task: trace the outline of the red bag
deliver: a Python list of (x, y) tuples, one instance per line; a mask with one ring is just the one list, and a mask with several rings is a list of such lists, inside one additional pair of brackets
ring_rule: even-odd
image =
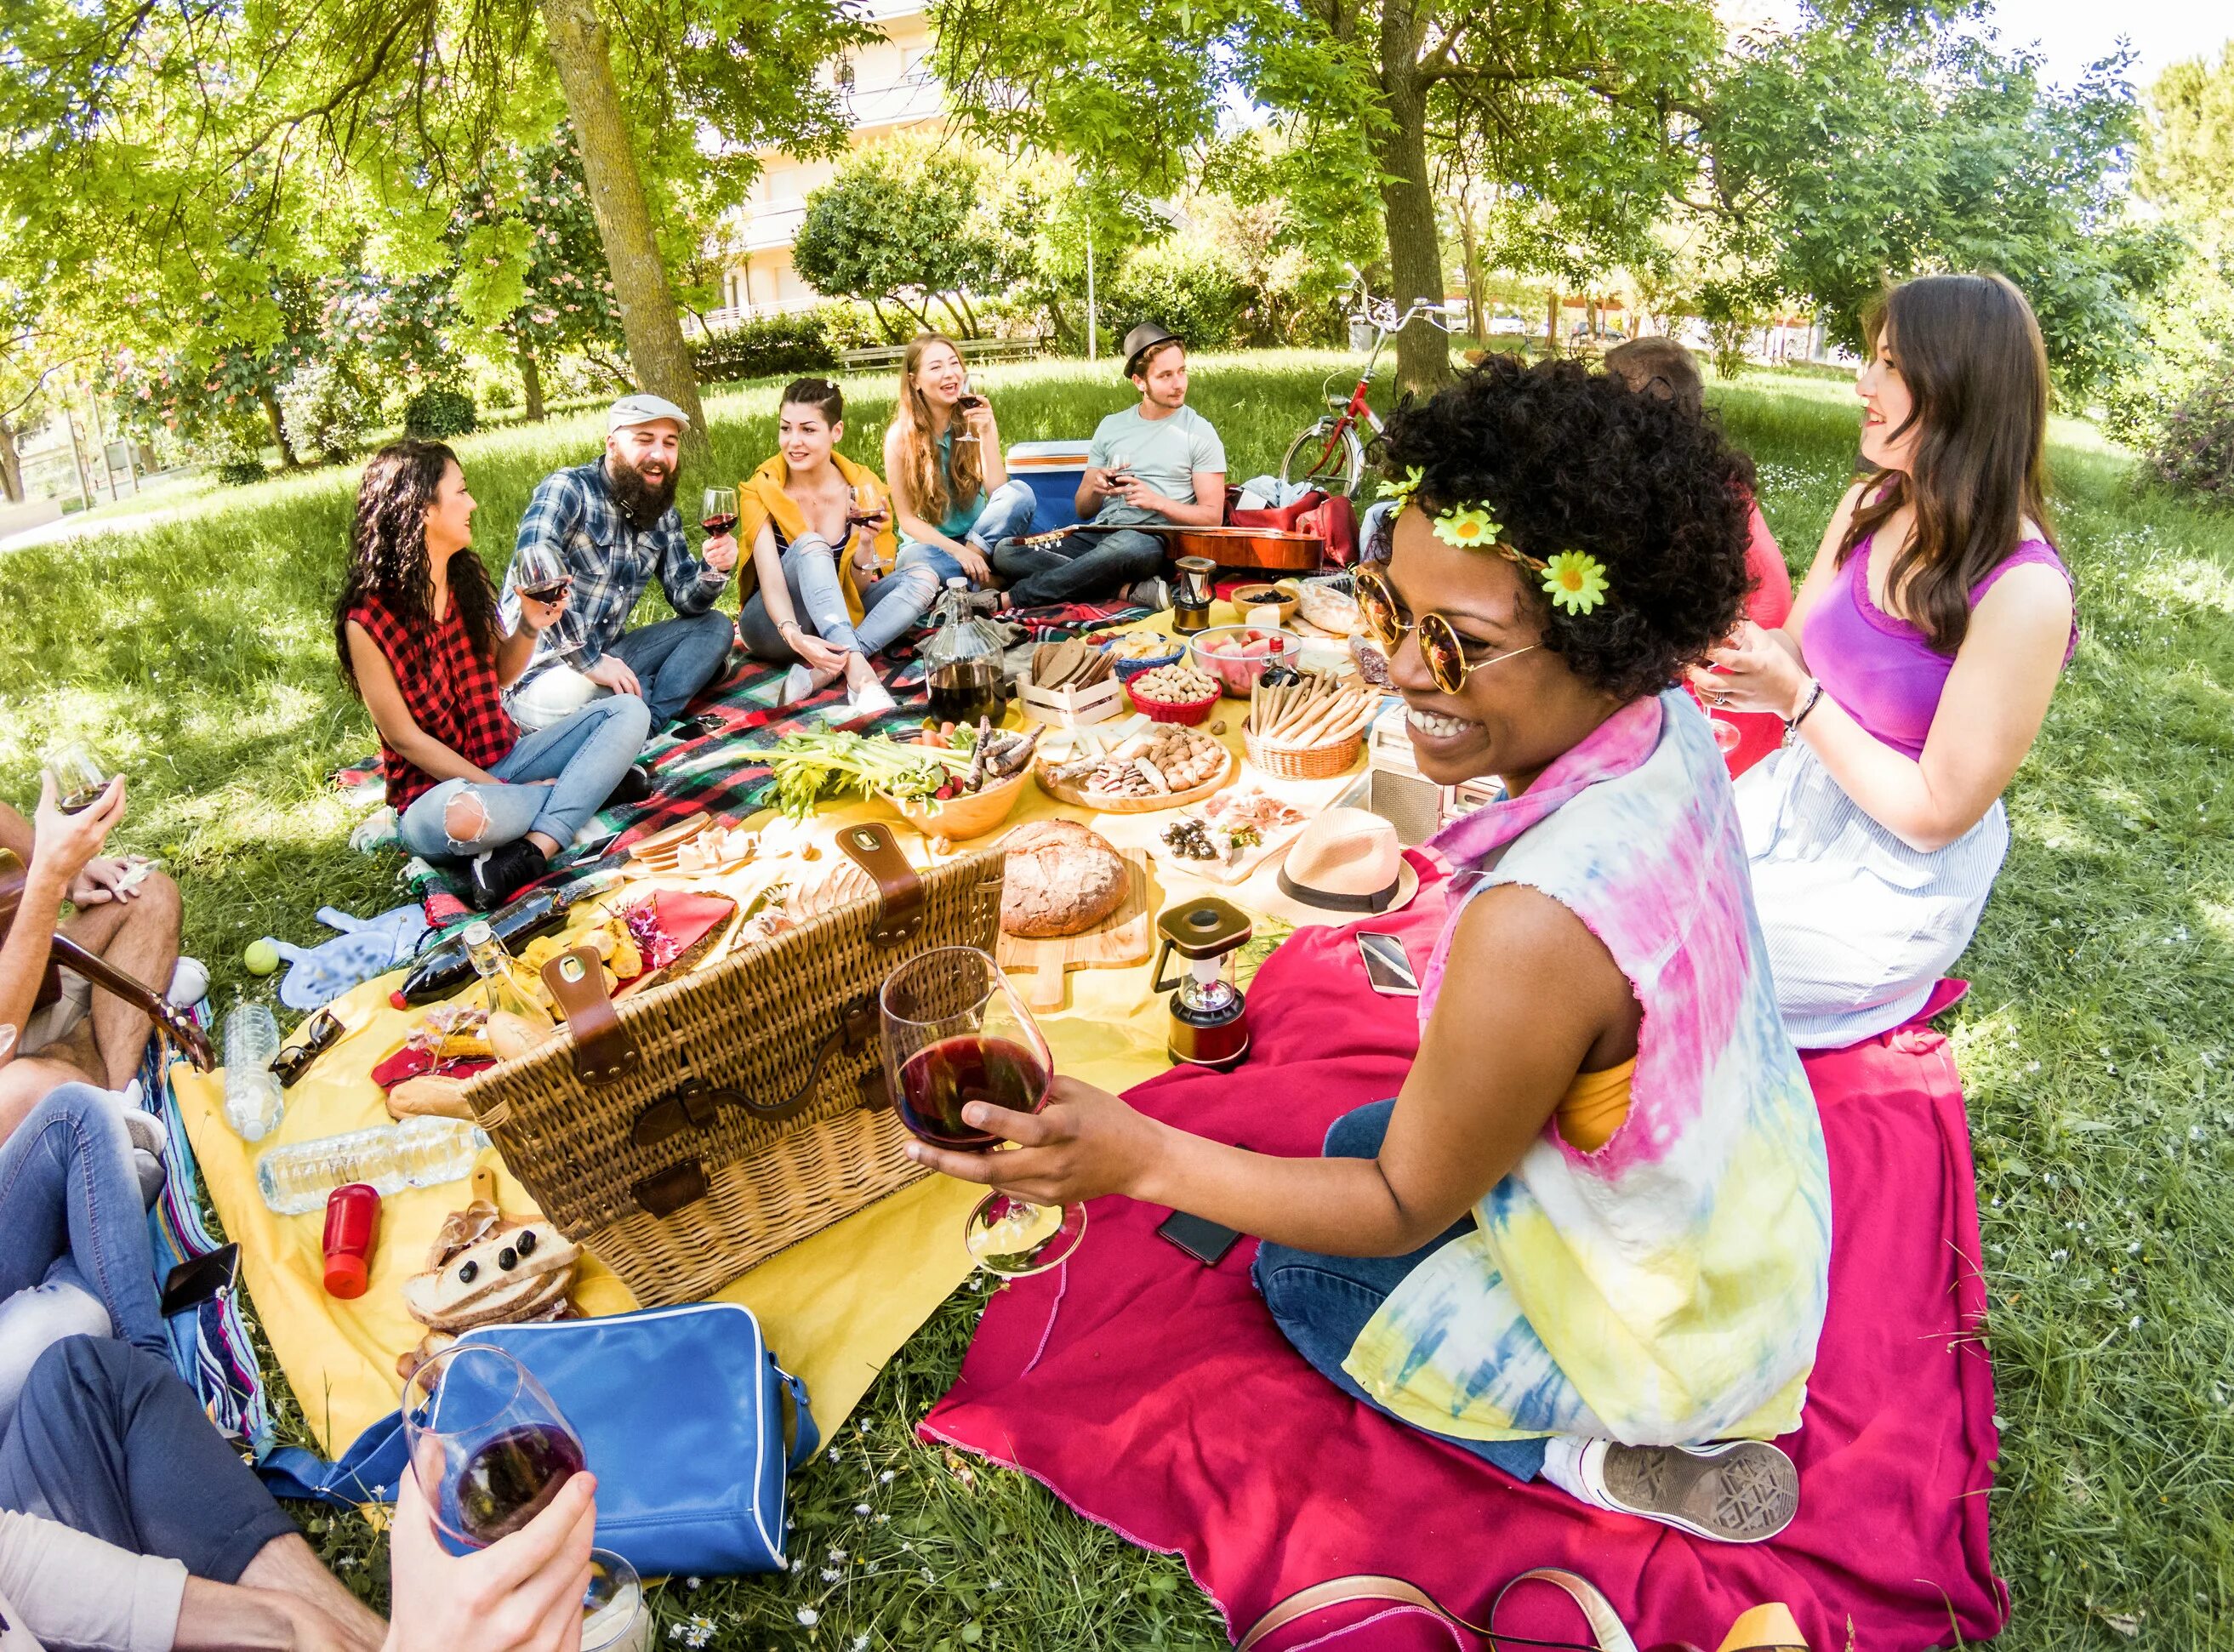
[(1326, 501), (1329, 496), (1322, 490), (1313, 489), (1285, 506), (1261, 509), (1229, 509), (1227, 515), (1231, 526), (1288, 531), (1311, 531), (1303, 526), (1300, 519)]

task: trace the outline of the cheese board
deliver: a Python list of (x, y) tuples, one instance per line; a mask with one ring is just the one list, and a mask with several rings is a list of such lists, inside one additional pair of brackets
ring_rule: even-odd
[(1067, 975), (1073, 969), (1127, 967), (1146, 960), (1151, 948), (1150, 875), (1147, 857), (1139, 849), (1121, 851), (1130, 880), (1127, 894), (1112, 915), (1089, 930), (1070, 937), (1027, 937), (1000, 933), (995, 954), (1002, 970), (1016, 983), (1028, 1006), (1035, 1010), (1059, 1009), (1065, 997)]
[(1210, 735), (1179, 724), (1154, 723), (1139, 715), (1105, 735), (1101, 730), (1075, 731), (1051, 751), (1044, 741), (1035, 756), (1035, 776), (1043, 790), (1061, 802), (1111, 813), (1141, 813), (1178, 807), (1208, 798), (1229, 781), (1237, 766), (1233, 754)]

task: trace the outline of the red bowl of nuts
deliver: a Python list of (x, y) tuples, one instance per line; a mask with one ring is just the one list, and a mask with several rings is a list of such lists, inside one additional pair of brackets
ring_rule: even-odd
[(1133, 677), (1126, 686), (1135, 708), (1156, 722), (1197, 726), (1207, 720), (1221, 695), (1220, 684), (1207, 674), (1190, 665), (1173, 664), (1151, 669)]

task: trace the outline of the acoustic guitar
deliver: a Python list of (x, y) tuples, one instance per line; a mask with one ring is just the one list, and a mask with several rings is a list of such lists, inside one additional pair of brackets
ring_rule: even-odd
[(1190, 526), (1166, 524), (1120, 524), (1088, 521), (1026, 536), (1016, 542), (1024, 548), (1039, 548), (1055, 544), (1071, 533), (1103, 533), (1127, 530), (1146, 533), (1171, 541), (1174, 556), (1197, 555), (1210, 558), (1222, 567), (1272, 572), (1318, 572), (1325, 544), (1319, 534), (1285, 530), (1231, 526)]
[[(58, 932), (51, 936), (49, 964), (35, 1000), (35, 1007), (45, 1007), (61, 996), (60, 969), (65, 966), (90, 983), (142, 1010), (176, 1043), (198, 1071), (211, 1071), (216, 1064), (204, 1029), (160, 993), (114, 967)], [(0, 938), (3, 940), (18, 912), (29, 872), (18, 856), (0, 849)]]

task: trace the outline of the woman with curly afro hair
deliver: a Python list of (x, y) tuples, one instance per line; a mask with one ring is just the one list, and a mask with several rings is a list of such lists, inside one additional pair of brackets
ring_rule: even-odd
[(1274, 1320), (1308, 1362), (1355, 1398), (1525, 1479), (1540, 1475), (1580, 1499), (1728, 1542), (1772, 1537), (1797, 1511), (1797, 1474), (1770, 1439), (1796, 1428), (1826, 1307), (1831, 1211), (1819, 1120), (1767, 978), (1730, 787), (1704, 715), (1676, 680), (1737, 622), (1746, 591), (1747, 466), (1698, 415), (1570, 364), (1490, 360), (1387, 432), (1388, 490), (1400, 496), (1388, 559), (1358, 576), (1368, 627), (1384, 648), (1421, 771), (1444, 785), (1495, 774), (1510, 795), (1448, 826), (1430, 846), (1454, 869), (1443, 930), (1421, 976), (1420, 1046), (1398, 1095), (1338, 1119), (1316, 1159), (1262, 1155), (1187, 1134), (1087, 1085), (1059, 1078), (1042, 1113), (964, 1109), (970, 1122), (1022, 1144), (1017, 1152), (972, 1156), (914, 1146), (918, 1161), (1045, 1203), (1122, 1192), (1261, 1237), (1255, 1277)]

